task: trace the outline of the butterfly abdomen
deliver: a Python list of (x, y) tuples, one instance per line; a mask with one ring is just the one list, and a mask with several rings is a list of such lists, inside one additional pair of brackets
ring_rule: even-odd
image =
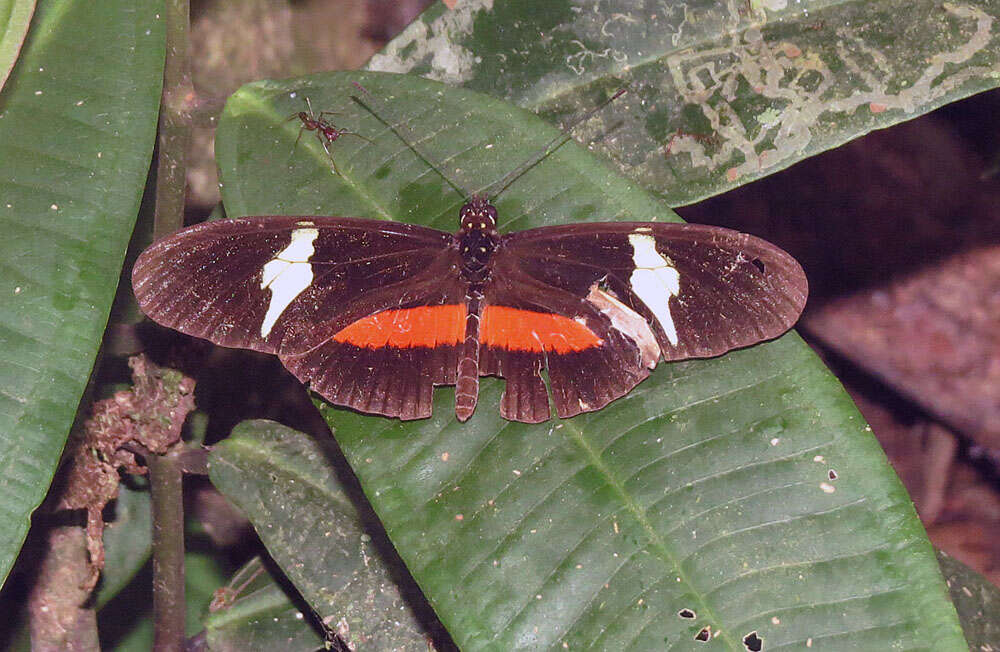
[(474, 412), (477, 402), (479, 386), (480, 328), (480, 321), (483, 299), (482, 285), (470, 285), (466, 297), (466, 319), (464, 340), (460, 350), (456, 382), (455, 409), (457, 418), (461, 421), (466, 421)]

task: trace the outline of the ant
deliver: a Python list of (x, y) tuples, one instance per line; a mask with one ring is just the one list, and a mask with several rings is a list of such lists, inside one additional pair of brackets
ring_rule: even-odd
[(327, 120), (325, 116), (338, 114), (331, 111), (323, 111), (318, 114), (314, 113), (309, 98), (305, 98), (309, 111), (301, 111), (291, 115), (287, 120), (299, 119), (302, 123), (292, 151), (297, 147), (302, 135), (303, 131), (312, 131), (330, 159), (333, 170), (337, 175), (342, 176), (336, 165), (334, 158), (328, 146), (344, 135), (353, 135), (370, 143), (371, 140), (355, 132), (339, 128)]

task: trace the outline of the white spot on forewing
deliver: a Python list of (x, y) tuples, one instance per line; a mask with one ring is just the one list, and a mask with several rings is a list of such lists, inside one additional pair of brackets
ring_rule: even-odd
[(261, 337), (267, 338), (277, 320), (292, 301), (313, 282), (312, 266), (309, 261), (314, 253), (313, 243), (318, 236), (318, 230), (314, 228), (301, 228), (292, 231), (290, 244), (284, 249), (277, 253), (274, 258), (263, 266), (262, 272), (261, 289), (269, 289), (271, 293), (270, 302), (260, 328)]
[(680, 295), (679, 274), (662, 255), (656, 251), (654, 236), (637, 233), (633, 233), (628, 236), (629, 241), (633, 248), (633, 259), (635, 267), (629, 281), (632, 290), (653, 313), (672, 345), (676, 346), (678, 342), (676, 330), (670, 311), (669, 298)]

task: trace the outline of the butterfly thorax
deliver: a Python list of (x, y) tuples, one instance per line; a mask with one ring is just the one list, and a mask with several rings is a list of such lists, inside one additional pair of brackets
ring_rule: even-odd
[(489, 274), (489, 262), (498, 245), (500, 237), (496, 227), (497, 210), (485, 197), (475, 196), (460, 209), (460, 230), (456, 236), (463, 263), (463, 276), (467, 281), (475, 283), (485, 281)]

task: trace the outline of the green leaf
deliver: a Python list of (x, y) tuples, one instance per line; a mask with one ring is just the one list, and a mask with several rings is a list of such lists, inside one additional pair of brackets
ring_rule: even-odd
[(119, 495), (115, 503), (115, 516), (113, 521), (107, 524), (104, 532), (105, 566), (102, 572), (96, 600), (96, 605), (98, 609), (118, 594), (144, 565), (150, 556), (152, 525), (150, 496), (148, 489), (133, 489), (123, 483), (119, 490)]
[(961, 562), (938, 550), (937, 555), (953, 601), (957, 609), (970, 650), (993, 650), (1000, 649), (1000, 589), (986, 578)]
[(327, 626), (336, 627), (343, 620), (346, 640), (364, 643), (364, 647), (375, 650), (426, 650), (427, 643), (419, 622), (407, 606), (386, 565), (363, 526), (353, 504), (331, 470), (331, 460), (339, 457), (332, 440), (317, 442), (303, 434), (270, 421), (243, 421), (210, 455), (210, 477), (214, 485), (247, 515), (273, 558)]
[(195, 635), (202, 629), (202, 625), (216, 590), (226, 582), (227, 573), (224, 567), (224, 562), (219, 559), (220, 555), (204, 552), (188, 551), (185, 556), (185, 594), (186, 616), (186, 634), (190, 637)]
[(27, 532), (30, 514), (46, 494), (100, 344), (149, 165), (156, 123), (164, 53), (164, 33), (159, 0), (118, 0), (96, 3), (85, 0), (48, 0), (40, 2), (23, 52), (0, 97), (0, 225), (5, 235), (0, 244), (0, 405), (0, 579), (5, 578)]
[(206, 634), (209, 649), (213, 651), (274, 650), (311, 652), (324, 645), (324, 640), (302, 611), (296, 606), (280, 586), (271, 578), (259, 557), (255, 557), (235, 574), (226, 588), (234, 592), (230, 603), (210, 614), (205, 620)]
[[(755, 631), (769, 649), (813, 643), (826, 649), (913, 649), (966, 650), (931, 548), (906, 493), (846, 392), (795, 333), (714, 359), (662, 365), (633, 392), (598, 412), (536, 425), (505, 422), (497, 414), (502, 382), (484, 378), (477, 413), (465, 425), (455, 421), (452, 389), (437, 389), (434, 417), (409, 423), (358, 414), (320, 403), (322, 411), (398, 551), (454, 639), (464, 649), (638, 649), (691, 648), (700, 629), (709, 625), (714, 637), (702, 649), (744, 650), (742, 638)], [(431, 158), (484, 185), (515, 167), (556, 132), (525, 111), (480, 95), (413, 77), (344, 73), (246, 85), (230, 99), (219, 127), (217, 147), (227, 214), (322, 214), (385, 217), (455, 230), (461, 197), (380, 122), (350, 99), (355, 79), (405, 117)], [(621, 219), (677, 219), (666, 205), (608, 170), (581, 148), (569, 143), (513, 183), (496, 201), (501, 231), (575, 221)], [(374, 141), (342, 138), (331, 145), (343, 177), (334, 177), (319, 143), (308, 137), (293, 151), (298, 126), (286, 117), (301, 108), (307, 96), (316, 110), (338, 111), (337, 123)], [(308, 578), (325, 577), (322, 558), (300, 555), (301, 568), (288, 575), (311, 603)], [(291, 500), (269, 522), (264, 537), (308, 505), (310, 518), (320, 518), (311, 502)], [(267, 545), (276, 557), (300, 546), (274, 540)], [(696, 612), (691, 620), (677, 616), (685, 608)], [(318, 529), (338, 523), (327, 515)]]
[(490, 94), (539, 113), (551, 122), (594, 105), (593, 89), (629, 84), (635, 92), (612, 109), (617, 129), (598, 146), (626, 174), (674, 205), (689, 203), (786, 168), (796, 162), (868, 132), (916, 117), (948, 102), (1000, 85), (1000, 39), (996, 36), (1000, 2), (991, 0), (954, 3), (926, 0), (831, 1), (827, 0), (748, 0), (652, 3), (617, 0), (596, 1), (464, 0), (450, 10), (438, 2), (371, 59), (368, 69), (416, 74)]
[(13, 67), (24, 41), (35, 7), (35, 0), (0, 0), (0, 89), (1, 91)]

